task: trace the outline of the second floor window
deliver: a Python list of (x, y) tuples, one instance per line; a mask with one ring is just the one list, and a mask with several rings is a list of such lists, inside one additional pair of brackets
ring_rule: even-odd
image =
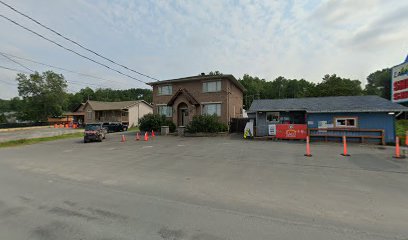
[(158, 86), (158, 95), (172, 95), (172, 86), (170, 85), (167, 85), (163, 86)]
[(217, 92), (221, 91), (221, 81), (214, 81), (212, 82), (204, 82), (203, 85), (203, 92)]
[(158, 108), (158, 114), (161, 115), (165, 115), (167, 117), (172, 117), (172, 107), (170, 106), (163, 105), (159, 105)]

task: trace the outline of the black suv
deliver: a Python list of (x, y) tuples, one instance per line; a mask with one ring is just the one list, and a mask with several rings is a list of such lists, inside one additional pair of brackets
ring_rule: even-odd
[(103, 122), (103, 127), (105, 127), (109, 133), (112, 132), (116, 132), (127, 131), (127, 125), (125, 125), (119, 122), (105, 122), (104, 124)]
[(91, 124), (86, 124), (84, 134), (84, 143), (87, 143), (91, 141), (97, 141), (101, 142), (105, 137), (107, 132), (106, 128), (103, 127), (102, 123), (89, 123)]

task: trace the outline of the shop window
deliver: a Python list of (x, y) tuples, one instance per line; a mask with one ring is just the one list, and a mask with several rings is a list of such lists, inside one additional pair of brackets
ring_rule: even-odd
[(345, 128), (352, 127), (350, 128), (357, 127), (357, 117), (335, 117), (334, 120), (335, 127), (341, 128)]
[(217, 103), (218, 104), (207, 104), (203, 105), (202, 114), (205, 115), (214, 115), (221, 116), (221, 104)]
[(268, 112), (266, 113), (267, 121), (272, 122), (279, 122), (279, 112)]
[(204, 82), (203, 85), (203, 92), (217, 92), (221, 91), (221, 81), (213, 81), (211, 82)]
[(158, 89), (158, 95), (172, 95), (172, 86), (170, 85), (166, 85), (164, 86), (159, 86)]
[(172, 117), (172, 107), (170, 106), (163, 105), (159, 105), (158, 108), (158, 114), (163, 115), (165, 115), (167, 117)]

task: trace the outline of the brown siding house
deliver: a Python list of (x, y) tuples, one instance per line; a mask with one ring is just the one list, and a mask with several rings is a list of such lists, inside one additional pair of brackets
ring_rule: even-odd
[(133, 101), (109, 102), (94, 101), (88, 100), (81, 109), (84, 115), (84, 123), (101, 122), (119, 122), (127, 124), (131, 127), (132, 126), (137, 126), (139, 123), (139, 119), (145, 115), (152, 112), (152, 106), (143, 100)]
[(245, 89), (236, 79), (233, 75), (202, 75), (147, 83), (153, 87), (153, 109), (154, 113), (165, 115), (170, 119), (178, 126), (184, 126), (188, 124), (195, 115), (210, 114), (208, 115), (216, 114), (222, 122), (228, 124), (231, 118), (238, 117), (242, 117), (243, 109), (243, 93)]

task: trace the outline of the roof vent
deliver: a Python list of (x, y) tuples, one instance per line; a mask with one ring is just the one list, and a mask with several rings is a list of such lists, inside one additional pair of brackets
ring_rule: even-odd
[(201, 76), (205, 76), (205, 73), (201, 73)]

